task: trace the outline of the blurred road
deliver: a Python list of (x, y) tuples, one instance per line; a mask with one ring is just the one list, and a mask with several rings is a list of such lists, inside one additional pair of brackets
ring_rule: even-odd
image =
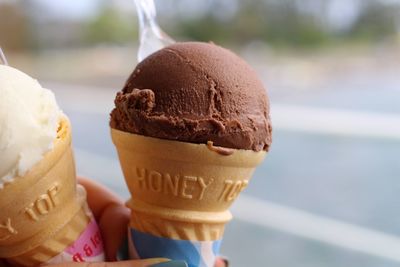
[[(275, 101), (272, 110), (275, 129), (273, 147), (264, 164), (258, 169), (244, 196), (233, 209), (236, 219), (228, 226), (222, 253), (231, 257), (235, 266), (347, 266), (358, 267), (395, 266), (399, 264), (400, 237), (400, 201), (398, 194), (400, 188), (398, 152), (400, 148), (400, 111), (395, 98), (400, 99), (399, 90), (384, 90), (375, 98), (374, 94), (355, 89), (335, 91), (331, 90), (317, 93), (303, 101), (297, 101), (295, 106), (286, 98), (286, 103)], [(54, 91), (61, 106), (71, 119), (73, 126), (74, 142), (79, 173), (97, 179), (117, 192), (124, 198), (128, 197), (115, 151), (109, 136), (108, 115), (113, 105), (113, 99), (117, 89), (67, 85), (54, 83), (42, 83)], [(366, 102), (375, 104), (365, 109)], [(351, 109), (346, 105), (351, 102)]]

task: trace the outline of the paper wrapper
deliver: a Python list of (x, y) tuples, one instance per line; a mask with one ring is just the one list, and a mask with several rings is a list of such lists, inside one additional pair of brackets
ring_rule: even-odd
[(14, 178), (12, 182), (7, 183), (0, 191), (0, 258), (6, 259), (11, 263), (24, 266), (36, 266), (51, 260), (73, 244), (85, 231), (91, 223), (92, 219), (86, 209), (86, 194), (83, 188), (78, 188), (76, 182), (76, 175), (73, 154), (71, 146), (71, 133), (70, 124), (67, 118), (62, 118), (53, 150), (47, 153), (42, 160), (29, 171), (25, 176)]
[[(132, 197), (127, 205), (132, 211), (132, 216), (129, 233), (132, 254), (141, 258), (154, 257), (165, 257), (186, 260), (191, 267), (212, 266), (219, 249), (225, 225), (232, 217), (228, 209), (241, 192), (246, 188), (256, 166), (263, 161), (267, 152), (257, 152), (245, 150), (237, 150), (214, 147), (210, 145), (196, 144), (165, 140), (132, 134), (112, 129), (111, 134), (118, 151), (120, 161), (128, 187)], [(158, 249), (154, 249), (157, 243), (168, 245), (168, 250), (164, 245)]]

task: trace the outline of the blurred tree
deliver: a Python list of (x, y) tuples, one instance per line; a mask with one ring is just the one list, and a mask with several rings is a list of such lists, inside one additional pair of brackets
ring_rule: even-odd
[(137, 19), (132, 15), (127, 16), (113, 6), (105, 2), (104, 1), (102, 6), (99, 10), (99, 12), (94, 18), (89, 21), (86, 26), (85, 37), (85, 41), (90, 44), (97, 43), (116, 43), (114, 44), (132, 43), (137, 40), (138, 32)]
[[(319, 24), (312, 14), (301, 12), (293, 0), (270, 1), (260, 0), (254, 0), (250, 1), (240, 1), (237, 13), (235, 15), (224, 20), (219, 19), (218, 12), (210, 12), (196, 19), (179, 19), (178, 23), (175, 22), (171, 28), (175, 35), (184, 36), (189, 39), (206, 41), (211, 40), (221, 43), (229, 43), (244, 44), (254, 40), (261, 40), (276, 46), (299, 46), (304, 47), (320, 45), (329, 40), (329, 34), (323, 25)], [(212, 1), (210, 9), (216, 8), (216, 1)]]
[(28, 19), (22, 8), (15, 2), (7, 2), (0, 5), (0, 45), (6, 50), (18, 50), (26, 47), (29, 43), (29, 38)]
[(328, 41), (329, 37), (329, 34), (323, 24), (319, 23), (316, 17), (311, 13), (302, 12), (292, 0), (281, 0), (269, 5), (266, 5), (264, 0), (264, 9), (266, 13), (267, 21), (266, 21), (268, 28), (264, 28), (262, 31), (263, 40), (272, 44), (281, 46), (312, 47), (318, 46)]
[(366, 41), (380, 41), (386, 38), (395, 37), (398, 31), (397, 25), (400, 14), (400, 5), (395, 3), (389, 4), (385, 4), (379, 1), (369, 1), (371, 0), (363, 2), (362, 8), (360, 14), (353, 25), (350, 28), (347, 34), (352, 38), (360, 39)]

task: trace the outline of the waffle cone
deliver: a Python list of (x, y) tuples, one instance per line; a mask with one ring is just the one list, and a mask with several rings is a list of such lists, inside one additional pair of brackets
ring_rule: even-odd
[[(78, 215), (82, 207), (82, 201), (78, 196), (77, 192), (75, 167), (71, 145), (71, 130), (69, 120), (64, 117), (60, 122), (58, 133), (53, 149), (45, 155), (43, 159), (22, 177), (17, 177), (0, 189), (0, 258), (12, 259), (17, 262), (16, 257), (23, 255), (23, 265), (31, 258), (33, 262), (45, 261), (47, 257), (51, 258), (50, 252), (44, 251), (54, 245), (55, 250), (61, 247), (54, 243), (63, 244), (74, 237), (78, 231), (81, 219)], [(36, 251), (43, 256), (35, 256), (29, 252)], [(66, 233), (66, 239), (62, 240), (62, 233)]]
[(204, 241), (209, 240), (217, 240), (222, 237), (225, 225), (232, 217), (228, 209), (248, 183), (257, 165), (264, 159), (266, 152), (257, 152), (246, 150), (228, 150), (201, 144), (195, 144), (166, 140), (138, 135), (111, 129), (112, 139), (117, 148), (120, 161), (127, 185), (131, 194), (131, 199), (127, 205), (132, 211), (131, 227), (139, 231), (162, 237), (166, 237), (176, 239)]

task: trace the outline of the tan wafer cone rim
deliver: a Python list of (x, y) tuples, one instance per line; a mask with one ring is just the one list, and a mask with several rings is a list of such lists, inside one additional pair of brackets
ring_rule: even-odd
[[(143, 153), (149, 156), (157, 158), (167, 158), (172, 160), (176, 160), (184, 162), (193, 162), (193, 155), (196, 155), (196, 160), (205, 164), (210, 163), (210, 164), (230, 166), (251, 167), (255, 167), (263, 161), (267, 153), (263, 151), (256, 152), (252, 150), (232, 149), (232, 153), (229, 155), (223, 155), (211, 149), (205, 144), (196, 144), (150, 137), (126, 132), (111, 128), (111, 134), (113, 142), (118, 149), (130, 150), (139, 153)], [(164, 151), (168, 153), (159, 154), (159, 151)]]
[[(196, 218), (200, 216), (197, 212), (221, 213), (221, 216), (213, 216), (218, 220), (225, 218), (223, 214), (230, 206), (238, 195), (247, 185), (256, 166), (262, 162), (266, 155), (265, 151), (257, 152), (250, 150), (233, 150), (230, 155), (222, 155), (216, 151), (215, 147), (210, 147), (204, 144), (195, 144), (148, 137), (125, 132), (111, 128), (112, 139), (117, 148), (121, 165), (125, 179), (134, 201), (138, 203), (138, 207), (132, 206), (133, 210), (138, 210), (142, 206), (141, 212), (145, 211), (164, 216), (168, 213), (174, 214), (175, 217), (182, 216), (181, 210), (189, 211)], [(173, 191), (169, 187), (173, 178), (174, 180)], [(187, 188), (189, 193), (189, 197), (185, 192)], [(148, 206), (144, 207), (144, 203), (154, 206)], [(185, 179), (193, 182), (185, 183)], [(170, 211), (162, 212), (164, 208)]]

